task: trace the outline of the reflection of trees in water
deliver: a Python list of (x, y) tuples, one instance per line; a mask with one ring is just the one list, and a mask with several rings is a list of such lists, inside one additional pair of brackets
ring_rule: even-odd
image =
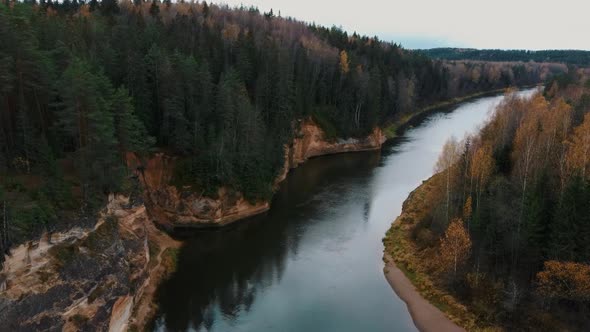
[[(210, 328), (213, 323), (215, 308), (223, 315), (231, 319), (237, 316), (241, 310), (249, 311), (257, 292), (273, 283), (275, 279), (280, 279), (283, 272), (287, 247), (278, 245), (286, 240), (278, 228), (278, 223), (265, 225), (271, 228), (266, 234), (257, 230), (259, 221), (252, 221), (252, 225), (237, 228), (227, 231), (213, 232), (199, 235), (187, 242), (179, 254), (177, 272), (161, 286), (159, 299), (162, 310), (166, 317), (166, 329), (173, 331), (185, 331), (189, 326)], [(269, 237), (274, 238), (270, 242)]]
[[(189, 327), (210, 329), (214, 323), (216, 312), (221, 313), (225, 319), (231, 322), (243, 312), (248, 312), (254, 302), (256, 295), (262, 290), (281, 280), (288, 255), (297, 255), (300, 241), (307, 228), (300, 226), (321, 210), (321, 204), (309, 203), (310, 198), (330, 183), (352, 177), (368, 177), (372, 168), (376, 166), (379, 160), (379, 153), (363, 153), (342, 155), (312, 160), (291, 174), (273, 200), (273, 208), (268, 213), (220, 230), (197, 233), (186, 242), (178, 257), (178, 271), (159, 287), (159, 300), (161, 314), (165, 319), (165, 328), (170, 331), (186, 331)], [(368, 213), (369, 203), (365, 203), (365, 214)]]
[(368, 223), (370, 214), (370, 201), (366, 201), (363, 206), (363, 221), (366, 223)]

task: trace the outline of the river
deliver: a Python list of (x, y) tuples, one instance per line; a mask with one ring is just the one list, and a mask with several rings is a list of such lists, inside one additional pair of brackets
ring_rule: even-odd
[[(487, 119), (491, 110), (504, 97), (496, 96), (482, 98), (450, 108), (427, 117), (400, 137), (387, 143), (381, 151), (343, 154), (312, 159), (291, 172), (274, 197), (271, 210), (264, 214), (222, 229), (197, 233), (191, 236), (178, 254), (178, 270), (160, 286), (158, 301), (160, 310), (154, 326), (155, 331), (416, 331), (415, 327), (404, 303), (396, 296), (383, 276), (382, 239), (391, 223), (400, 213), (403, 202), (411, 191), (432, 175), (434, 166), (444, 143), (452, 135), (460, 139), (468, 132), (472, 132)], [(520, 95), (530, 95), (535, 90), (524, 90)]]

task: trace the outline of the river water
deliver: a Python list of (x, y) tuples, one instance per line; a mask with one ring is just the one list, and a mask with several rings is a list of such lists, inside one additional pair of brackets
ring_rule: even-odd
[[(352, 153), (321, 157), (310, 160), (291, 172), (272, 201), (272, 208), (267, 213), (219, 230), (198, 233), (188, 238), (178, 257), (178, 269), (159, 289), (158, 303), (161, 310), (155, 322), (155, 331), (416, 331), (405, 304), (393, 292), (383, 275), (382, 240), (391, 223), (400, 213), (403, 202), (411, 191), (432, 175), (434, 166), (444, 143), (451, 135), (461, 140), (467, 132), (474, 132), (489, 116), (490, 112), (503, 96), (481, 98), (429, 116), (414, 128), (407, 130), (403, 136), (387, 143), (381, 151)], [(524, 90), (521, 95), (530, 95), (535, 90)]]

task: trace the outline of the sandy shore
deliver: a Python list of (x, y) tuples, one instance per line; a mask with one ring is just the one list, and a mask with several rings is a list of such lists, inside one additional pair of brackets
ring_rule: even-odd
[(423, 332), (455, 332), (466, 331), (458, 326), (447, 318), (440, 310), (423, 298), (410, 281), (404, 274), (395, 264), (389, 254), (384, 255), (386, 263), (384, 268), (384, 272), (387, 280), (395, 292), (406, 304), (416, 327)]

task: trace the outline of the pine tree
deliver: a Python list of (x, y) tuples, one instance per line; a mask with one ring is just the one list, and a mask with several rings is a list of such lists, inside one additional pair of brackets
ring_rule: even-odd
[(16, 117), (17, 123), (16, 128), (17, 136), (17, 145), (16, 149), (19, 156), (12, 161), (14, 163), (19, 165), (12, 165), (19, 169), (19, 170), (28, 174), (31, 172), (31, 168), (34, 162), (36, 151), (35, 152), (36, 147), (35, 140), (36, 135), (24, 107), (24, 100), (21, 100), (19, 109)]
[(105, 77), (101, 74), (94, 74), (87, 63), (79, 59), (74, 59), (65, 71), (60, 82), (62, 101), (59, 105), (58, 120), (57, 124), (66, 141), (69, 141), (75, 150), (77, 158), (77, 169), (81, 179), (82, 199), (83, 203), (91, 203), (97, 193), (107, 193), (116, 189), (122, 172), (120, 160), (116, 155), (117, 138), (115, 134), (112, 107), (113, 88)]
[(578, 253), (578, 238), (580, 230), (580, 224), (587, 221), (588, 207), (583, 180), (578, 176), (574, 176), (568, 181), (563, 195), (557, 207), (551, 229), (550, 258), (562, 260), (576, 260)]
[(207, 17), (209, 13), (209, 6), (206, 1), (203, 1), (202, 10), (204, 17)]
[[(96, 10), (99, 6), (99, 4), (97, 0), (90, 0), (89, 3), (89, 9), (91, 12)], [(48, 4), (49, 2), (50, 1), (52, 0), (48, 0)]]
[(281, 54), (280, 57), (281, 61), (279, 61), (278, 82), (274, 81), (277, 86), (276, 97), (276, 103), (273, 109), (274, 120), (271, 127), (277, 129), (280, 141), (285, 141), (289, 135), (290, 127), (290, 123), (293, 113), (293, 106), (295, 103), (295, 93), (293, 83), (293, 64), (290, 58), (287, 54)]
[(113, 93), (111, 102), (115, 129), (115, 133), (121, 153), (128, 152), (133, 152), (144, 153), (148, 152), (155, 143), (154, 138), (148, 135), (145, 128), (135, 115), (131, 97), (128, 94), (127, 89), (120, 87)]
[(144, 58), (147, 91), (150, 95), (147, 103), (152, 107), (148, 110), (143, 111), (150, 114), (143, 117), (149, 119), (150, 127), (150, 133), (154, 133), (158, 135), (158, 140), (162, 141), (162, 133), (159, 129), (163, 122), (163, 114), (162, 106), (164, 99), (162, 93), (164, 89), (163, 78), (165, 77), (165, 73), (164, 69), (168, 67), (168, 60), (166, 56), (155, 43), (152, 44)]
[(373, 129), (378, 123), (381, 113), (381, 96), (382, 92), (381, 85), (381, 74), (378, 67), (373, 67), (370, 72), (370, 77), (368, 85), (368, 106), (366, 114), (365, 129)]
[(150, 6), (149, 12), (151, 16), (155, 18), (159, 16), (160, 10), (159, 5), (158, 5), (156, 0), (152, 0), (152, 2)]
[(169, 96), (164, 101), (164, 116), (162, 126), (162, 132), (161, 136), (165, 139), (167, 144), (173, 148), (177, 153), (184, 154), (188, 153), (190, 149), (191, 137), (189, 131), (189, 123), (186, 118), (184, 112), (184, 101), (181, 95)]
[(118, 4), (118, 0), (102, 0), (100, 3), (100, 10), (103, 15), (110, 16), (119, 13), (120, 9)]
[(548, 174), (545, 173), (537, 180), (532, 189), (527, 195), (525, 199), (525, 219), (526, 249), (529, 254), (526, 257), (534, 263), (540, 262), (548, 253), (547, 249), (551, 232), (553, 215), (555, 205), (552, 199), (552, 194)]

